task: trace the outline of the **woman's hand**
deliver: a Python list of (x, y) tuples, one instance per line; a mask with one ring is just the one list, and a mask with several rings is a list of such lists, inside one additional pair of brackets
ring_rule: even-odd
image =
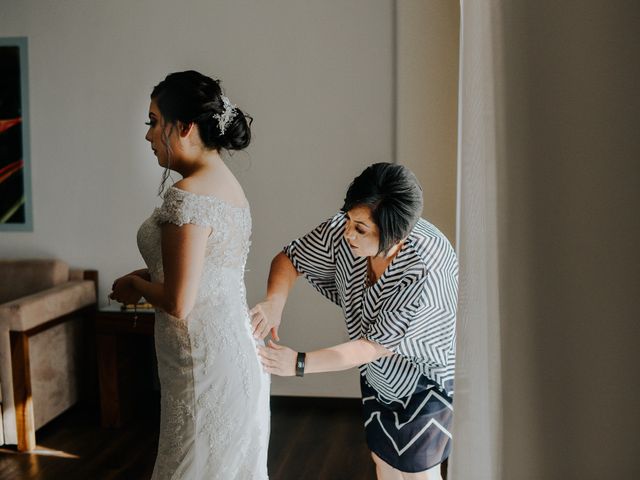
[(118, 283), (118, 282), (126, 277), (133, 276), (137, 276), (147, 281), (150, 281), (150, 275), (149, 271), (146, 267), (145, 269), (141, 269), (133, 271), (116, 279), (113, 283), (112, 286), (112, 291), (115, 290), (116, 283)]
[(120, 278), (115, 281), (112, 287), (112, 291), (108, 298), (110, 298), (124, 304), (137, 304), (142, 296), (133, 286), (133, 281), (134, 275), (127, 275)]
[(143, 268), (145, 269), (141, 269), (133, 271), (127, 275), (125, 276), (137, 276), (147, 281), (151, 281), (150, 273), (149, 272), (148, 268)]
[(283, 308), (281, 304), (273, 300), (264, 300), (256, 305), (249, 311), (251, 318), (251, 324), (253, 335), (256, 339), (264, 339), (270, 332), (273, 339), (279, 341), (278, 331), (281, 321)]
[(258, 346), (258, 354), (263, 365), (264, 369), (267, 373), (283, 376), (291, 376), (295, 375), (295, 371), (297, 356), (297, 352), (285, 346), (276, 344), (271, 340), (268, 341), (268, 346)]

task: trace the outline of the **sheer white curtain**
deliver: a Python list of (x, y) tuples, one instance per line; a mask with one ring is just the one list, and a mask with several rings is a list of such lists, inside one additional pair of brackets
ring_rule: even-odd
[(457, 360), (453, 451), (450, 463), (449, 480), (496, 480), (500, 478), (501, 425), (500, 420), (501, 401), (499, 304), (498, 299), (498, 246), (496, 189), (497, 185), (496, 164), (500, 148), (498, 100), (499, 96), (500, 46), (499, 0), (461, 0), (458, 150), (457, 244), (460, 266), (460, 295), (458, 321)]

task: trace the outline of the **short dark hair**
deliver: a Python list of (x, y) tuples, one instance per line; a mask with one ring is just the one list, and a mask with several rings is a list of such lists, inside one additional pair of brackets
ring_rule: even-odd
[(251, 131), (250, 126), (253, 118), (236, 107), (236, 115), (225, 128), (224, 135), (219, 129), (218, 122), (212, 115), (224, 113), (225, 108), (221, 96), (223, 95), (219, 80), (215, 80), (196, 71), (191, 70), (169, 74), (166, 78), (153, 88), (150, 98), (155, 100), (160, 111), (165, 120), (171, 123), (179, 121), (186, 124), (196, 123), (201, 138), (206, 148), (211, 149), (242, 150), (249, 145), (251, 138)]
[(351, 183), (346, 194), (342, 211), (346, 212), (357, 206), (368, 206), (371, 210), (372, 217), (380, 232), (379, 253), (386, 252), (396, 243), (409, 235), (411, 231), (420, 218), (423, 207), (423, 191), (415, 175), (405, 166), (389, 163), (377, 163), (368, 167), (358, 176)]

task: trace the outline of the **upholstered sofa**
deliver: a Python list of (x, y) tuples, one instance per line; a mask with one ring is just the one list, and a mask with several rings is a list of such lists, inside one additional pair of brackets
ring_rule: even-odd
[(0, 444), (17, 444), (19, 451), (33, 450), (35, 446), (35, 431), (67, 409), (78, 400), (81, 380), (83, 321), (95, 311), (97, 294), (97, 272), (89, 270), (74, 270), (60, 260), (0, 260), (0, 365), (1, 403)]

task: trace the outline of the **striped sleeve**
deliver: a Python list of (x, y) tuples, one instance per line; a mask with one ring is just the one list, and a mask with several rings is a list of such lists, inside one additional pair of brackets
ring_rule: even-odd
[(435, 268), (427, 269), (422, 275), (414, 277), (410, 283), (404, 282), (399, 291), (383, 305), (365, 335), (367, 339), (378, 343), (416, 365), (425, 373), (430, 369), (449, 366), (455, 355), (455, 327), (457, 296), (457, 265), (454, 253), (447, 261), (442, 262)]
[(283, 251), (292, 262), (297, 271), (302, 274), (315, 289), (335, 304), (340, 305), (340, 301), (335, 279), (336, 272), (335, 253), (338, 244), (342, 239), (345, 222), (345, 214), (340, 212), (321, 224), (305, 235), (293, 241), (284, 247)]

